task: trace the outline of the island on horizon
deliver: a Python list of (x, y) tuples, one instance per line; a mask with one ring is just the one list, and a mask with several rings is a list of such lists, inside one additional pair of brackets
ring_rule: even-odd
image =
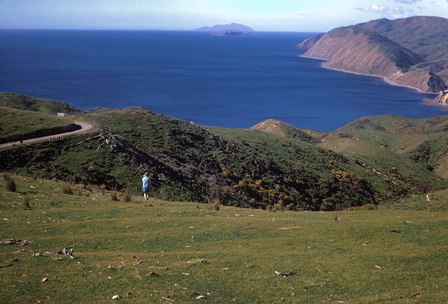
[(248, 35), (252, 35), (256, 32), (255, 31), (254, 29), (248, 26), (242, 24), (234, 23), (229, 23), (231, 24), (215, 25), (211, 27), (203, 27), (197, 28), (193, 31), (204, 32), (206, 32), (216, 36), (235, 36)]

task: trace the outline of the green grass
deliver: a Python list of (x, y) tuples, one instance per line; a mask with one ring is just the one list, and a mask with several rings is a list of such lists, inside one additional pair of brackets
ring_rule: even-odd
[(22, 110), (33, 111), (45, 113), (50, 114), (56, 114), (59, 112), (70, 114), (79, 114), (82, 112), (80, 110), (68, 104), (61, 102), (53, 100), (33, 97), (15, 93), (8, 93), (4, 92), (0, 94), (0, 106), (10, 107)]
[[(205, 204), (167, 202), (154, 199), (147, 201), (135, 196), (130, 203), (113, 202), (109, 193), (102, 194), (73, 186), (74, 195), (62, 195), (63, 182), (37, 180), (15, 176), (19, 193), (7, 193), (4, 180), (0, 179), (0, 239), (13, 238), (29, 240), (29, 245), (0, 245), (0, 264), (13, 264), (9, 267), (0, 269), (0, 303), (30, 303), (40, 301), (47, 303), (60, 303), (66, 301), (81, 303), (110, 303), (113, 295), (119, 295), (124, 303), (198, 303), (197, 297), (203, 294), (205, 303), (445, 303), (448, 296), (448, 281), (446, 274), (448, 263), (448, 245), (446, 238), (448, 227), (446, 192), (435, 194), (443, 208), (424, 207), (414, 210), (412, 199), (371, 211), (350, 211), (333, 213), (291, 212), (271, 212), (221, 206), (219, 211)], [(59, 255), (32, 257), (32, 253), (61, 250), (65, 245), (75, 249), (75, 260)], [(286, 278), (276, 275), (274, 271), (291, 271), (295, 274)], [(32, 210), (24, 210), (23, 196), (29, 197)], [(18, 249), (24, 249), (23, 253), (13, 253)], [(49, 278), (44, 284), (42, 278)], [(14, 256), (18, 261), (12, 262)]]
[[(98, 110), (85, 113), (84, 118), (95, 121), (99, 129), (91, 133), (53, 142), (46, 142), (4, 150), (0, 156), (0, 170), (79, 183), (104, 185), (110, 189), (121, 189), (129, 187), (136, 194), (140, 189), (140, 179), (143, 172), (149, 171), (153, 180), (153, 195), (161, 199), (208, 202), (213, 200), (219, 188), (221, 204), (245, 207), (266, 208), (271, 207), (292, 210), (335, 210), (372, 203), (378, 203), (391, 198), (447, 187), (446, 180), (437, 177), (434, 172), (443, 173), (447, 167), (445, 136), (448, 120), (441, 118), (418, 120), (387, 116), (363, 118), (331, 133), (325, 134), (306, 133), (289, 125), (276, 121), (267, 121), (259, 124), (255, 130), (208, 128), (153, 113), (141, 108), (130, 108), (123, 110)], [(13, 94), (0, 94), (0, 104), (5, 103), (16, 108), (4, 108), (12, 113), (24, 113), (20, 119), (4, 118), (6, 124), (17, 123), (16, 129), (26, 133), (25, 127), (41, 128), (34, 120), (44, 114), (37, 111), (48, 103), (39, 99)], [(22, 106), (35, 112), (31, 112), (15, 109)], [(422, 139), (431, 140), (421, 147)], [(64, 107), (63, 103), (53, 103), (58, 107)], [(406, 148), (399, 152), (401, 146)]]
[(64, 117), (57, 117), (57, 116), (44, 113), (22, 110), (0, 106), (0, 114), (1, 118), (0, 123), (0, 138), (7, 138), (13, 136), (22, 135), (32, 133), (40, 130), (66, 126), (72, 123), (72, 119)]
[(435, 191), (427, 194), (423, 194), (413, 195), (407, 198), (404, 198), (394, 202), (386, 204), (382, 207), (400, 210), (415, 210), (436, 212), (441, 211), (448, 211), (448, 189), (443, 190)]
[[(318, 146), (340, 153), (353, 160), (360, 161), (386, 179), (387, 185), (391, 185), (398, 190), (397, 183), (404, 180), (408, 185), (402, 189), (421, 188), (434, 188), (446, 186), (446, 182), (448, 163), (445, 158), (448, 143), (446, 133), (448, 122), (447, 117), (438, 117), (417, 120), (396, 116), (386, 115), (382, 116), (363, 117), (335, 131), (322, 135), (322, 143)], [(376, 179), (368, 179), (379, 189), (385, 188), (377, 183)], [(385, 190), (390, 193), (390, 188)]]

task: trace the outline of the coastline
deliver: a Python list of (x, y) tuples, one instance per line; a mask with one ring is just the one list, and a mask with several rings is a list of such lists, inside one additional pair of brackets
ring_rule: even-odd
[[(335, 71), (352, 74), (357, 75), (373, 77), (380, 78), (386, 83), (393, 86), (404, 87), (415, 91), (419, 93), (426, 94), (432, 94), (437, 95), (437, 93), (431, 92), (426, 92), (417, 88), (413, 87), (409, 85), (401, 84), (385, 76), (376, 75), (368, 74), (341, 69), (324, 66), (324, 62), (321, 65), (322, 68)], [(327, 59), (321, 58), (302, 55), (299, 55), (299, 57), (318, 60), (327, 61)]]

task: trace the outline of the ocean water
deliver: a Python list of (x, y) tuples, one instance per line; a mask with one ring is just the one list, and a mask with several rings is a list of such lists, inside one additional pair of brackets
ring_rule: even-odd
[(0, 91), (14, 92), (65, 101), (83, 109), (93, 109), (98, 107), (121, 108), (132, 106), (144, 106), (154, 111), (204, 125), (246, 128), (268, 118), (275, 118), (302, 128), (310, 128), (322, 131), (332, 130), (365, 115), (394, 114), (417, 118), (448, 114), (446, 110), (439, 107), (422, 105), (422, 99), (435, 97), (429, 94), (421, 94), (406, 88), (388, 85), (378, 78), (343, 73), (320, 68), (321, 61), (297, 57), (301, 53), (295, 45), (314, 34), (306, 33), (259, 33), (253, 36), (230, 36), (220, 37), (194, 32), (120, 31), (78, 31), (2, 30), (0, 34)]

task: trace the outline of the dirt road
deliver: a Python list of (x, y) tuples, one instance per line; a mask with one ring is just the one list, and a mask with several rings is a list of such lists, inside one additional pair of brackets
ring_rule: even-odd
[(86, 122), (80, 121), (74, 121), (73, 123), (80, 126), (82, 128), (80, 129), (75, 131), (62, 133), (48, 136), (34, 138), (26, 140), (13, 142), (3, 143), (5, 144), (0, 144), (0, 150), (8, 148), (17, 145), (23, 145), (32, 143), (37, 142), (47, 141), (49, 140), (62, 138), (76, 134), (88, 132), (94, 126)]

